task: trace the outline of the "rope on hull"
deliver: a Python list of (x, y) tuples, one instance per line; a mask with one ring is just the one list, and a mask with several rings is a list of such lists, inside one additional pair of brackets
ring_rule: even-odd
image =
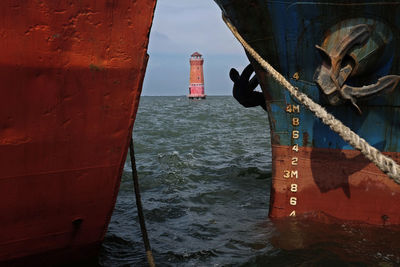
[(262, 67), (264, 69), (296, 99), (314, 113), (314, 115), (320, 119), (354, 148), (360, 151), (364, 156), (375, 164), (380, 170), (386, 174), (398, 184), (400, 184), (400, 166), (392, 159), (384, 155), (378, 150), (372, 146), (364, 139), (359, 136), (348, 127), (329, 113), (321, 106), (306, 95), (298, 90), (281, 74), (277, 71), (252, 48), (243, 38), (224, 14), (222, 16), (224, 21), (228, 27), (245, 49)]

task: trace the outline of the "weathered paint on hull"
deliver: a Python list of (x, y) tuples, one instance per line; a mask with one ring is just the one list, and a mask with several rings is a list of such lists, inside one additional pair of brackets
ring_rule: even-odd
[[(366, 60), (359, 70), (365, 67), (368, 71), (353, 78), (353, 82), (363, 85), (385, 75), (400, 74), (400, 54), (396, 52), (400, 46), (400, 1), (301, 1), (215, 0), (229, 20), (236, 26), (243, 37), (263, 58), (267, 60), (299, 90), (307, 94), (316, 102), (321, 104), (331, 113), (376, 148), (391, 156), (399, 163), (400, 139), (400, 91), (399, 86), (389, 93), (358, 102), (362, 111), (362, 115), (349, 103), (331, 107), (314, 81), (314, 76), (318, 67), (322, 65), (322, 59), (314, 45), (324, 46), (336, 41), (328, 38), (335, 34), (334, 30), (344, 34), (351, 27), (361, 24), (374, 24), (374, 29), (381, 33), (387, 43), (380, 51), (380, 56), (372, 58), (369, 62), (366, 53), (375, 43), (360, 52)], [(400, 209), (397, 205), (399, 186), (381, 172), (325, 125), (303, 106), (298, 103), (252, 59), (250, 59), (256, 70), (257, 75), (266, 98), (273, 149), (273, 186), (275, 193), (271, 195), (271, 203), (270, 216), (276, 218), (304, 214), (325, 214), (329, 217), (375, 224), (400, 224)], [(298, 172), (298, 179), (292, 181), (290, 177), (292, 171)], [(298, 144), (298, 152), (291, 149)], [(295, 184), (291, 192), (290, 185)], [(283, 178), (289, 174), (289, 178)]]
[(0, 262), (15, 262), (23, 264), (25, 259), (51, 264), (66, 260), (71, 261), (95, 255), (106, 232), (116, 198), (138, 104), (147, 61), (147, 44), (156, 0), (118, 1), (100, 0), (66, 1), (25, 1), (7, 0), (0, 2), (0, 168)]
[[(350, 221), (361, 221), (365, 223), (386, 225), (393, 224), (400, 224), (400, 215), (396, 204), (400, 199), (400, 186), (393, 186), (393, 182), (372, 163), (357, 151), (349, 150), (323, 149), (303, 147), (297, 152), (293, 151), (291, 146), (272, 145), (274, 177), (270, 216), (274, 218), (287, 217), (294, 211), (299, 216), (321, 220), (329, 222), (330, 217)], [(292, 159), (295, 154), (300, 159), (296, 169), (292, 165)], [(386, 153), (393, 158), (399, 159), (399, 153)], [(290, 198), (296, 197), (296, 205), (291, 204)], [(289, 178), (284, 177), (285, 170), (290, 170)], [(293, 190), (292, 184), (297, 184), (297, 190)]]

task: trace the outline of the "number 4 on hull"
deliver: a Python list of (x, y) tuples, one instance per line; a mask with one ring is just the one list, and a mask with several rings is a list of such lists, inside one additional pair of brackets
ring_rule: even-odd
[(299, 148), (298, 144), (294, 144), (296, 145), (293, 145), (292, 150), (296, 152), (300, 151), (299, 150)]

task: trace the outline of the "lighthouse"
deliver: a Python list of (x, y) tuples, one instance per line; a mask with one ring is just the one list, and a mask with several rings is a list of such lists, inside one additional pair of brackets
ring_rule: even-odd
[(203, 61), (202, 55), (197, 52), (196, 52), (191, 55), (190, 62), (190, 76), (189, 93), (188, 98), (191, 99), (205, 99), (206, 97), (204, 90), (204, 84), (203, 65), (204, 59)]

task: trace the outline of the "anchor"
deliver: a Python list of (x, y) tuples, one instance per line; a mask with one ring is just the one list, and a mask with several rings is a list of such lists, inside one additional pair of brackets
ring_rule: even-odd
[(356, 58), (350, 54), (352, 50), (365, 45), (371, 37), (373, 31), (373, 27), (366, 24), (360, 24), (351, 28), (348, 34), (329, 51), (321, 46), (315, 45), (320, 53), (323, 61), (321, 65), (317, 69), (314, 76), (315, 81), (327, 98), (328, 102), (334, 106), (350, 101), (361, 115), (361, 110), (357, 104), (357, 99), (364, 99), (376, 96), (386, 92), (391, 92), (398, 84), (400, 80), (400, 76), (396, 75), (389, 75), (379, 78), (376, 83), (359, 87), (352, 86), (345, 84), (347, 80), (360, 66)]

